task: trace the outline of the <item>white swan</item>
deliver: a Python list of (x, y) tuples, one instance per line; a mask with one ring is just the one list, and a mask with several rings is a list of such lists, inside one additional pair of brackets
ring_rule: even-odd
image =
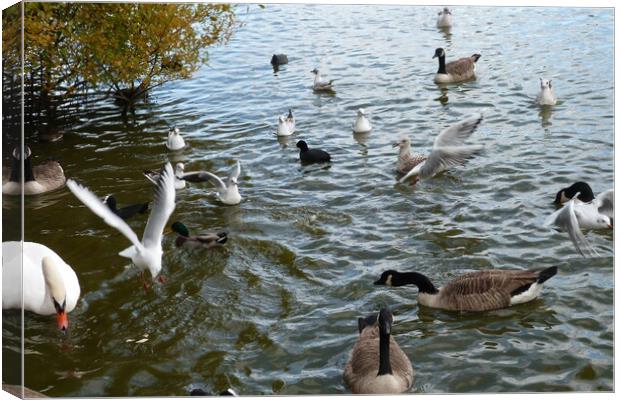
[(58, 254), (42, 244), (31, 242), (23, 242), (23, 248), (20, 242), (11, 241), (2, 243), (2, 309), (20, 309), (22, 298), (22, 282), (20, 276), (20, 263), (23, 249), (23, 309), (42, 315), (51, 315), (56, 314), (59, 329), (66, 331), (68, 324), (67, 314), (75, 308), (80, 295), (80, 285), (75, 272)]
[(539, 105), (555, 105), (557, 102), (557, 97), (554, 92), (552, 87), (551, 80), (540, 78), (540, 91), (537, 96), (536, 101)]
[(180, 133), (179, 129), (176, 127), (174, 127), (169, 130), (167, 139), (166, 146), (169, 150), (174, 151), (179, 150), (185, 147), (185, 142), (183, 138)]
[(278, 119), (277, 136), (288, 136), (292, 135), (295, 131), (295, 119), (292, 113), (292, 109), (289, 109), (288, 116), (284, 117), (285, 116), (279, 116)]
[(358, 108), (356, 120), (353, 126), (353, 129), (354, 133), (367, 133), (371, 131), (372, 127), (367, 117), (366, 116), (364, 109), (360, 108), (359, 110)]
[(175, 208), (175, 197), (174, 176), (170, 162), (166, 164), (156, 187), (151, 212), (144, 231), (142, 241), (139, 241), (137, 236), (124, 220), (115, 214), (105, 205), (91, 191), (72, 180), (68, 180), (67, 185), (74, 195), (94, 213), (100, 217), (109, 225), (115, 228), (125, 236), (133, 244), (118, 254), (129, 259), (140, 269), (145, 287), (149, 286), (144, 277), (144, 271), (149, 270), (154, 280), (161, 270), (163, 252), (161, 243), (164, 229), (169, 218)]

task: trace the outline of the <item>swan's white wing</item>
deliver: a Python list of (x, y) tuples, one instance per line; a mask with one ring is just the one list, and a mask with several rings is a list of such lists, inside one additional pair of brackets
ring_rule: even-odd
[(563, 207), (549, 216), (546, 220), (544, 224), (546, 226), (554, 225), (566, 231), (579, 254), (586, 257), (582, 248), (592, 254), (597, 254), (595, 250), (590, 245), (581, 231), (574, 209), (574, 200), (571, 200)]
[(610, 219), (614, 217), (614, 189), (610, 189), (600, 194), (595, 198), (597, 208), (599, 213), (605, 215), (610, 218)]
[(175, 208), (175, 176), (171, 165), (168, 161), (165, 166), (157, 185), (154, 196), (153, 205), (144, 232), (142, 242), (145, 248), (152, 247), (161, 243), (163, 231), (168, 220)]
[(449, 127), (443, 130), (437, 137), (434, 142), (433, 148), (448, 147), (453, 147), (462, 145), (467, 138), (474, 132), (481, 122), (483, 118), (481, 114), (476, 114), (471, 117)]
[(129, 239), (136, 248), (141, 249), (142, 245), (137, 236), (125, 221), (111, 211), (108, 206), (102, 203), (98, 197), (87, 188), (70, 179), (66, 183), (67, 186), (76, 197), (94, 213), (100, 217), (109, 225), (116, 229)]
[(451, 166), (462, 165), (471, 157), (483, 149), (483, 147), (478, 145), (472, 145), (470, 146), (446, 147), (434, 148), (420, 169), (419, 175), (421, 179), (426, 179), (431, 177), (437, 173)]
[(204, 173), (208, 178), (211, 183), (215, 186), (218, 191), (221, 191), (226, 190), (226, 186), (224, 182), (217, 176), (211, 173), (212, 172), (205, 171)]

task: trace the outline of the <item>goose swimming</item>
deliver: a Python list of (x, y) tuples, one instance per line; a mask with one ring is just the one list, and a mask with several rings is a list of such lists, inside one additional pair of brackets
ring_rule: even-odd
[(103, 203), (107, 205), (114, 213), (124, 220), (129, 218), (138, 213), (143, 214), (148, 210), (148, 202), (144, 203), (135, 204), (119, 208), (118, 209), (116, 199), (113, 195), (109, 195), (104, 198)]
[(445, 59), (445, 51), (441, 48), (437, 48), (433, 57), (434, 58), (438, 58), (439, 67), (434, 79), (435, 83), (457, 83), (475, 78), (476, 63), (482, 55), (479, 54), (473, 54), (473, 56), (461, 58), (455, 61), (450, 62), (446, 64)]
[(542, 270), (492, 269), (467, 273), (457, 277), (441, 287), (436, 288), (427, 276), (417, 272), (400, 272), (392, 270), (384, 271), (378, 280), (374, 282), (375, 285), (398, 286), (412, 284), (418, 287), (418, 303), (424, 306), (448, 310), (465, 311), (486, 311), (504, 308), (531, 301), (541, 293), (544, 282), (554, 276), (557, 272), (557, 267), (553, 266)]
[[(464, 141), (473, 133), (482, 121), (482, 114), (477, 114), (469, 118), (461, 121), (443, 130), (437, 137), (434, 142), (433, 147), (429, 155), (425, 158), (420, 155), (413, 155), (405, 156), (409, 151), (409, 144), (408, 139), (403, 139), (393, 145), (400, 147), (399, 158), (399, 167), (403, 169), (409, 166), (413, 166), (399, 181), (401, 183), (413, 176), (416, 180), (429, 178), (451, 166), (458, 165), (462, 165), (471, 157), (483, 149), (483, 147), (478, 145), (463, 145)], [(401, 154), (403, 154), (403, 160), (401, 164)]]
[(543, 106), (554, 105), (557, 103), (557, 97), (554, 92), (552, 87), (551, 80), (547, 80), (540, 77), (540, 90), (537, 96), (536, 101), (538, 104)]
[(344, 371), (344, 380), (354, 394), (377, 394), (400, 393), (407, 391), (413, 384), (414, 374), (411, 362), (391, 335), (391, 330), (393, 322), (393, 316), (389, 309), (383, 307), (377, 315), (372, 315), (366, 318), (358, 318), (359, 337), (352, 350), (351, 354)]
[[(55, 190), (64, 186), (66, 179), (61, 165), (56, 160), (49, 160), (39, 165), (33, 167), (31, 159), (32, 152), (28, 146), (24, 146), (24, 180), (23, 191), (24, 195), (35, 195), (44, 193)], [(2, 193), (9, 195), (20, 195), (22, 191), (21, 176), (21, 153), (17, 147), (13, 151), (10, 172), (3, 168), (3, 180)]]
[(292, 113), (292, 109), (289, 109), (288, 116), (279, 116), (278, 119), (277, 136), (288, 136), (292, 135), (295, 131), (295, 119)]
[(25, 310), (41, 315), (56, 315), (58, 326), (62, 331), (66, 331), (68, 327), (68, 314), (76, 307), (80, 294), (80, 286), (76, 273), (60, 256), (49, 248), (39, 243), (7, 241), (2, 243), (2, 309), (21, 309), (23, 296), (23, 306)]
[(332, 85), (334, 81), (335, 80), (329, 80), (323, 79), (318, 69), (316, 68), (311, 71), (311, 73), (315, 74), (315, 76), (313, 86), (313, 90), (318, 91), (332, 91), (333, 89)]
[(207, 171), (200, 173), (203, 174), (196, 178), (201, 179), (203, 177), (211, 182), (215, 186), (217, 198), (224, 204), (229, 205), (235, 205), (240, 203), (242, 199), (239, 193), (238, 186), (238, 180), (241, 170), (239, 160), (235, 164), (230, 170), (228, 178), (225, 182), (213, 173)]
[(437, 19), (436, 26), (439, 28), (448, 28), (452, 26), (452, 16), (451, 12), (448, 7), (444, 7), (443, 10), (438, 13), (438, 17)]
[(367, 117), (366, 116), (364, 109), (360, 108), (359, 110), (358, 108), (356, 120), (353, 126), (353, 129), (354, 133), (367, 133), (371, 131), (372, 129), (371, 125)]
[[(119, 231), (133, 244), (118, 254), (129, 259), (140, 269), (144, 284), (148, 288), (148, 284), (144, 275), (144, 271), (148, 270), (154, 280), (162, 269), (162, 239), (164, 227), (175, 208), (175, 198), (174, 175), (169, 161), (165, 166), (156, 186), (152, 208), (141, 241), (130, 227), (123, 220), (100, 201), (98, 197), (87, 188), (71, 180), (67, 180), (67, 185), (73, 194), (94, 213), (103, 219), (106, 223)], [(163, 282), (161, 275), (158, 279)]]
[(180, 130), (176, 127), (172, 127), (169, 131), (166, 143), (166, 147), (172, 151), (182, 150), (185, 146), (185, 142), (183, 138), (180, 133)]

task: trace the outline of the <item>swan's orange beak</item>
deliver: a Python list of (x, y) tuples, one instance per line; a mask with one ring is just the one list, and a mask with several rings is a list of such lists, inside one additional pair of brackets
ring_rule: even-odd
[(57, 314), (57, 318), (58, 328), (64, 332), (66, 332), (66, 331), (68, 327), (68, 319), (67, 314), (64, 310), (58, 313)]

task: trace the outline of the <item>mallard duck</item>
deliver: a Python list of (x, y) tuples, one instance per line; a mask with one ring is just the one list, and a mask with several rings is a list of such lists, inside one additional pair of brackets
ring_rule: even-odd
[[(99, 198), (88, 189), (72, 180), (68, 180), (67, 185), (73, 194), (94, 213), (103, 219), (106, 223), (119, 231), (133, 244), (118, 254), (129, 259), (140, 269), (145, 287), (149, 287), (144, 275), (144, 271), (148, 270), (154, 280), (162, 269), (162, 239), (164, 227), (175, 208), (175, 198), (174, 175), (169, 161), (164, 167), (163, 172), (157, 183), (154, 196), (153, 205), (141, 241), (127, 223), (101, 202)], [(163, 282), (161, 276), (159, 280)]]
[(467, 273), (455, 278), (440, 288), (436, 288), (427, 276), (417, 272), (400, 272), (392, 270), (384, 271), (378, 280), (374, 282), (375, 285), (398, 286), (412, 284), (418, 287), (418, 303), (428, 307), (450, 310), (463, 311), (486, 311), (504, 308), (531, 301), (540, 294), (544, 282), (554, 276), (557, 272), (557, 267), (553, 266), (542, 270), (493, 269)]
[(439, 63), (439, 67), (434, 79), (435, 83), (455, 83), (469, 80), (475, 77), (476, 62), (478, 61), (481, 56), (480, 54), (473, 54), (472, 56), (459, 59), (446, 64), (445, 59), (445, 51), (441, 48), (437, 48), (433, 57), (434, 58), (438, 58)]
[(225, 244), (227, 241), (227, 232), (209, 233), (203, 235), (191, 236), (187, 227), (181, 222), (177, 221), (171, 225), (171, 229), (179, 235), (175, 242), (176, 247), (205, 247), (210, 248)]
[[(483, 147), (478, 145), (464, 145), (463, 143), (476, 129), (482, 121), (482, 115), (478, 114), (445, 129), (438, 135), (434, 142), (433, 147), (429, 155), (423, 160), (419, 160), (424, 156), (416, 155), (412, 155), (411, 160), (420, 161), (399, 180), (401, 183), (411, 177), (415, 177), (416, 180), (429, 178), (451, 166), (458, 165), (462, 165), (471, 157), (483, 149)], [(402, 141), (393, 146), (401, 146), (401, 154), (407, 147), (407, 140)], [(412, 161), (409, 165), (415, 164)], [(405, 163), (400, 167), (405, 167)]]
[[(66, 179), (61, 165), (56, 160), (49, 160), (39, 165), (33, 167), (31, 160), (31, 151), (29, 147), (25, 145), (24, 150), (24, 180), (23, 191), (24, 195), (33, 195), (45, 193), (65, 186)], [(10, 172), (3, 168), (3, 180), (2, 193), (9, 195), (20, 195), (22, 191), (21, 178), (20, 174), (21, 166), (21, 154), (18, 148), (14, 148), (12, 155), (12, 162)]]
[(56, 253), (49, 248), (41, 244), (33, 242), (18, 242), (10, 241), (2, 243), (2, 309), (22, 309), (22, 287), (24, 288), (23, 295), (23, 309), (42, 315), (56, 315), (59, 329), (65, 332), (68, 328), (68, 319), (67, 314), (71, 312), (77, 304), (80, 294), (80, 285), (75, 271)]
[(407, 391), (412, 385), (414, 377), (413, 369), (410, 361), (391, 335), (391, 329), (393, 321), (393, 316), (389, 309), (383, 307), (378, 314), (358, 319), (359, 338), (354, 346), (344, 371), (344, 380), (354, 394), (377, 394), (400, 393)]

